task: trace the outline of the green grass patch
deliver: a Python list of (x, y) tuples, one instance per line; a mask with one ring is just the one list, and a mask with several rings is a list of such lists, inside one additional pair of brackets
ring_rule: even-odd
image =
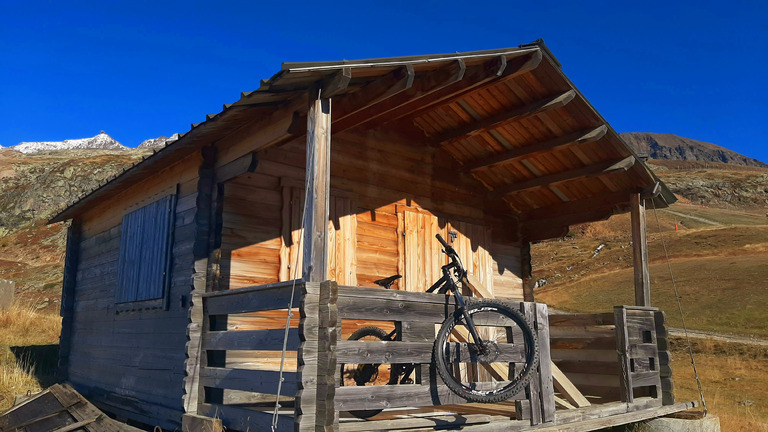
[[(687, 326), (692, 329), (749, 336), (768, 337), (768, 323), (765, 306), (768, 301), (768, 254), (755, 255), (693, 258), (672, 261), (672, 269), (681, 299)], [(555, 308), (578, 312), (602, 312), (611, 311), (614, 305), (634, 304), (633, 269), (625, 269), (584, 278), (562, 286), (542, 289), (536, 293), (536, 299), (547, 303)], [(682, 327), (666, 262), (661, 262), (650, 265), (651, 281), (651, 301), (653, 305), (667, 312), (667, 317), (670, 327)]]

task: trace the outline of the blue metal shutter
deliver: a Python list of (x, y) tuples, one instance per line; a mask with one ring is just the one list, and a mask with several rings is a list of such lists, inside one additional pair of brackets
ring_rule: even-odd
[(124, 216), (122, 224), (121, 243), (118, 272), (118, 285), (115, 298), (117, 303), (159, 299), (164, 297), (169, 279), (171, 246), (176, 195), (170, 195), (163, 198)]

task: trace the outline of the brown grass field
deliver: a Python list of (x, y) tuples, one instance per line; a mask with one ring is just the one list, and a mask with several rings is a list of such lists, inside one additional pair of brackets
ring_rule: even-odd
[(6, 410), (13, 404), (14, 396), (42, 390), (39, 381), (36, 376), (32, 359), (26, 358), (19, 358), (12, 352), (11, 347), (26, 347), (31, 346), (57, 344), (61, 328), (61, 320), (58, 314), (53, 314), (49, 312), (41, 312), (32, 304), (17, 302), (8, 310), (0, 311), (0, 412)]
[[(750, 210), (711, 208), (682, 203), (673, 205), (669, 210), (648, 211), (649, 248), (652, 304), (665, 311), (670, 327), (682, 328), (669, 270), (670, 266), (680, 295), (687, 327), (692, 329), (768, 340), (768, 219), (763, 208)], [(631, 237), (628, 215), (620, 215), (603, 222), (574, 227), (568, 238), (533, 245), (534, 277), (547, 279), (547, 284), (535, 292), (537, 301), (544, 301), (554, 308), (578, 312), (608, 312), (616, 305), (634, 303)], [(723, 431), (768, 431), (768, 347), (702, 339), (690, 339), (709, 412), (719, 417)], [(699, 400), (699, 395), (684, 338), (673, 338), (673, 366), (676, 400)], [(663, 236), (671, 260), (668, 268), (662, 243)], [(596, 257), (593, 251), (601, 244), (605, 245)]]

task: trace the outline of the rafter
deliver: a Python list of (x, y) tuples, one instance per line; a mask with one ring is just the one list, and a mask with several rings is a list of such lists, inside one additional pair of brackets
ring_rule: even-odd
[(338, 123), (349, 117), (354, 115), (359, 112), (385, 100), (411, 88), (414, 82), (415, 72), (413, 66), (409, 64), (396, 69), (388, 74), (364, 86), (353, 92), (345, 94), (334, 99), (334, 123)]
[(510, 59), (506, 56), (500, 56), (481, 65), (468, 68), (462, 80), (443, 88), (427, 97), (401, 105), (397, 110), (379, 118), (379, 122), (383, 124), (405, 117), (414, 117), (433, 109), (438, 105), (451, 103), (464, 97), (467, 93), (479, 90), (488, 86), (507, 81), (537, 68), (543, 58), (540, 50), (529, 53), (522, 53), (518, 56)]
[(625, 171), (632, 167), (635, 161), (634, 156), (630, 156), (620, 160), (616, 160), (598, 163), (575, 169), (558, 173), (543, 176), (515, 183), (504, 185), (494, 189), (490, 194), (492, 198), (499, 198), (514, 192), (522, 191), (585, 177), (597, 176), (618, 171)]
[(336, 73), (326, 82), (321, 85), (321, 94), (323, 98), (331, 98), (344, 91), (345, 91), (352, 77), (352, 69), (349, 67), (345, 67)]
[(517, 148), (495, 155), (484, 158), (468, 164), (464, 167), (465, 172), (473, 171), (512, 161), (525, 156), (529, 156), (535, 153), (580, 144), (598, 141), (606, 134), (607, 128), (604, 124), (593, 129), (581, 131), (560, 137), (551, 140)]
[(436, 71), (428, 73), (416, 80), (413, 86), (407, 90), (360, 111), (334, 122), (335, 131), (344, 130), (374, 121), (400, 111), (400, 107), (406, 104), (416, 104), (420, 101), (429, 97), (436, 92), (463, 79), (466, 72), (465, 60), (457, 59), (447, 66)]
[(567, 92), (543, 99), (519, 108), (509, 111), (504, 111), (494, 116), (476, 121), (459, 128), (445, 132), (435, 139), (435, 143), (447, 144), (458, 139), (462, 139), (495, 129), (504, 125), (513, 123), (535, 115), (562, 107), (568, 104), (577, 95), (574, 89)]

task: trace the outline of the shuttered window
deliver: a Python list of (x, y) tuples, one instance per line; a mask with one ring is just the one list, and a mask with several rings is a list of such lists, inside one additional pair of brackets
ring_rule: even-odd
[(115, 298), (117, 303), (121, 303), (164, 299), (170, 279), (171, 250), (176, 196), (170, 195), (123, 216), (118, 273), (118, 285)]

